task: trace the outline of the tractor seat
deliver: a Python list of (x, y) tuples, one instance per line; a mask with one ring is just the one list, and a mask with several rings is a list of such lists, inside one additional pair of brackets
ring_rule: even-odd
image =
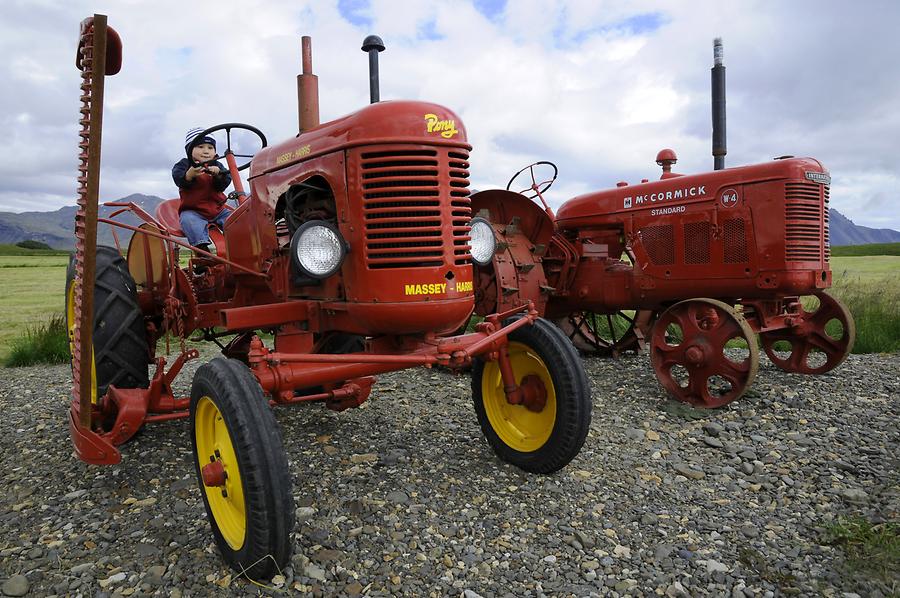
[(156, 209), (155, 216), (157, 221), (164, 226), (170, 234), (180, 237), (186, 237), (180, 226), (179, 211), (181, 201), (179, 197), (161, 202)]

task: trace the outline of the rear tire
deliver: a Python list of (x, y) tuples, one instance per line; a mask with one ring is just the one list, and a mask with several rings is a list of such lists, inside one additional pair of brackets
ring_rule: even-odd
[[(126, 261), (116, 249), (108, 246), (97, 246), (94, 291), (93, 348), (96, 377), (97, 398), (104, 396), (110, 383), (119, 388), (146, 388), (149, 384), (148, 374), (149, 352), (143, 315), (137, 302), (136, 285), (128, 269)], [(73, 254), (70, 260), (67, 272), (66, 288), (67, 326), (70, 333), (74, 330), (76, 313), (74, 305), (75, 259)]]
[[(289, 563), (291, 552), (290, 536), (294, 526), (294, 511), (289, 470), (279, 427), (256, 379), (245, 365), (236, 360), (217, 358), (198, 368), (192, 383), (190, 409), (190, 426), (195, 467), (204, 503), (216, 543), (227, 564), (252, 580), (269, 580)], [(202, 467), (216, 460), (220, 461), (226, 474), (223, 486), (205, 486)]]
[(509, 353), (517, 385), (527, 376), (538, 376), (546, 390), (546, 403), (540, 412), (529, 411), (524, 405), (512, 405), (507, 402), (498, 363), (477, 358), (473, 359), (472, 382), (474, 406), (478, 421), (488, 442), (501, 459), (531, 473), (551, 473), (567, 465), (579, 452), (588, 433), (592, 411), (589, 383), (576, 349), (559, 329), (544, 319), (538, 319), (531, 325), (517, 329), (509, 335)]

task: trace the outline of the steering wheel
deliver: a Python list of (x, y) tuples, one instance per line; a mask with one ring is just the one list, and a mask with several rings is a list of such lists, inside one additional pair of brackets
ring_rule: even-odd
[(243, 165), (238, 165), (237, 170), (240, 171), (245, 170), (251, 163), (254, 154), (237, 154), (233, 153), (231, 148), (232, 144), (231, 131), (234, 129), (241, 129), (246, 130), (256, 135), (259, 139), (261, 143), (260, 149), (267, 147), (267, 141), (265, 135), (257, 128), (247, 124), (239, 123), (224, 123), (206, 129), (197, 136), (203, 137), (219, 131), (224, 130), (226, 135), (226, 145), (225, 152), (220, 156), (223, 157), (230, 152), (236, 158), (247, 158), (247, 160)]
[[(532, 182), (530, 186), (526, 187), (520, 191), (518, 193), (530, 199), (534, 199), (548, 190), (556, 179), (558, 174), (558, 168), (554, 163), (547, 161), (538, 161), (520, 170), (511, 178), (506, 187), (506, 190), (510, 190), (515, 180), (526, 171), (530, 172)], [(539, 184), (535, 175), (535, 168), (542, 165), (550, 166), (553, 170), (552, 178), (542, 180)]]

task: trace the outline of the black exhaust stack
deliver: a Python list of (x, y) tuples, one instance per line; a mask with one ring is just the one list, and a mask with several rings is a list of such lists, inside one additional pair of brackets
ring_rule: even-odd
[(385, 50), (384, 44), (381, 38), (375, 35), (369, 35), (363, 42), (361, 49), (369, 54), (370, 103), (375, 103), (380, 102), (379, 76), (378, 63), (378, 53)]
[(723, 64), (723, 47), (721, 38), (714, 38), (714, 66), (711, 70), (712, 116), (712, 151), (714, 158), (714, 170), (725, 169), (724, 160), (727, 153), (726, 138), (726, 95), (725, 68)]

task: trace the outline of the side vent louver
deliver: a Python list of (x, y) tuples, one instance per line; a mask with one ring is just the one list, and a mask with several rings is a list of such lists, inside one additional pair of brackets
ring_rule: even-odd
[(823, 246), (827, 248), (827, 208), (825, 202), (827, 191), (823, 194), (823, 186), (816, 183), (791, 182), (785, 184), (785, 248), (787, 261), (819, 261), (827, 258), (827, 253), (823, 253)]

